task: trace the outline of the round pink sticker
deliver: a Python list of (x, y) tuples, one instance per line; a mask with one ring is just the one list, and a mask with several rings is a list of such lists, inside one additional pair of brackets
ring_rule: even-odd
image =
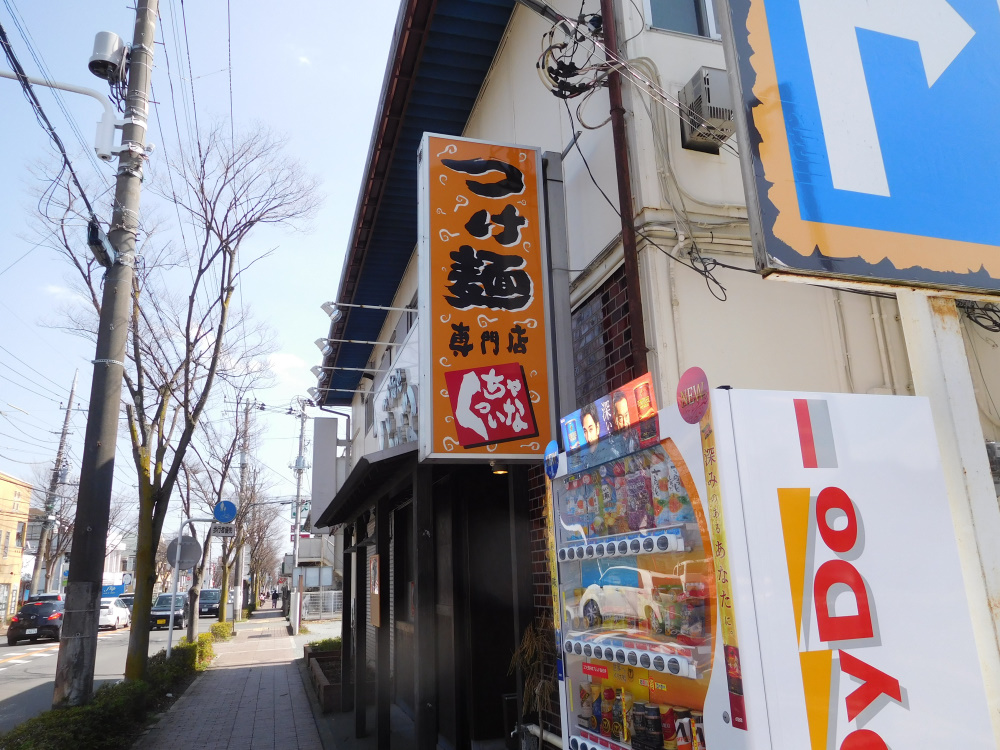
[(695, 424), (699, 422), (708, 410), (709, 404), (709, 391), (707, 377), (702, 369), (698, 367), (692, 367), (685, 372), (680, 379), (677, 389), (677, 404), (682, 417), (688, 424)]

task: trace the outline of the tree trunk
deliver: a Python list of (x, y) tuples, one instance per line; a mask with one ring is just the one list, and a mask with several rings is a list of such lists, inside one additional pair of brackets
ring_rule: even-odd
[(140, 499), (140, 509), (137, 538), (135, 580), (136, 586), (125, 672), (126, 680), (143, 679), (145, 675), (149, 648), (149, 620), (154, 586), (156, 581), (155, 560), (155, 547), (152, 542), (152, 509), (143, 507), (152, 500)]
[(194, 642), (197, 637), (198, 620), (200, 616), (199, 612), (200, 592), (204, 578), (206, 567), (210, 557), (212, 544), (212, 535), (210, 531), (205, 538), (200, 564), (196, 566), (192, 572), (193, 584), (189, 591), (190, 613), (187, 629), (187, 637), (189, 642)]

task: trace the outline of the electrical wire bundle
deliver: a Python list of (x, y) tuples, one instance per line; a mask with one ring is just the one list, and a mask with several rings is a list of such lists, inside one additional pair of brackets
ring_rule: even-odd
[(125, 45), (122, 52), (122, 59), (121, 64), (117, 66), (117, 76), (113, 79), (109, 79), (110, 90), (111, 92), (109, 97), (120, 113), (125, 113), (127, 107), (128, 85), (128, 66), (130, 58), (131, 48)]

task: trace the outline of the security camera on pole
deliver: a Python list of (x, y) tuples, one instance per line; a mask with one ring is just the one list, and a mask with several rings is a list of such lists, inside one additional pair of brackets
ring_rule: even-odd
[(99, 34), (89, 69), (116, 87), (127, 77), (127, 107), (123, 126), (112, 218), (106, 238), (95, 220), (90, 224), (88, 241), (106, 267), (86, 432), (82, 458), (78, 501), (68, 579), (66, 605), (56, 672), (53, 705), (79, 705), (88, 702), (93, 691), (99, 615), (120, 409), (123, 372), (131, 308), (131, 298), (143, 168), (158, 0), (138, 0), (132, 46), (128, 51), (114, 35)]

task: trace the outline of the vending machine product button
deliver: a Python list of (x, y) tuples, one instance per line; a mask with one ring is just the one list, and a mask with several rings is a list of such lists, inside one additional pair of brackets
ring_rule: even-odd
[(589, 557), (593, 557), (595, 549), (593, 545), (589, 545), (586, 549), (586, 556)]
[(619, 663), (624, 664), (626, 660), (625, 651), (619, 648), (615, 653), (615, 658)]
[(641, 667), (649, 669), (651, 662), (650, 658), (648, 654), (643, 653), (640, 657), (639, 662)]
[(580, 744), (578, 740), (574, 737), (575, 738), (572, 738), (570, 742), (570, 746), (572, 750), (579, 750)]
[(679, 660), (675, 657), (671, 657), (667, 662), (667, 668), (670, 673), (676, 675), (680, 673), (681, 669), (681, 664)]
[(588, 656), (589, 658), (592, 654), (593, 650), (592, 651), (592, 646), (589, 644), (585, 644), (583, 648), (584, 655)]
[(635, 666), (638, 664), (638, 659), (637, 655), (635, 651), (629, 651), (627, 655), (627, 660), (630, 665)]
[(567, 557), (567, 551), (563, 549), (559, 551), (559, 557), (560, 561), (566, 561)]
[(637, 539), (633, 539), (630, 545), (630, 548), (633, 553), (638, 553), (641, 549), (640, 541)]
[(618, 554), (623, 555), (627, 554), (629, 549), (628, 543), (624, 540), (618, 543)]
[(642, 543), (643, 549), (648, 552), (652, 552), (654, 549), (654, 540), (651, 538), (646, 538)]
[(595, 553), (599, 556), (603, 556), (604, 554), (605, 549), (603, 544), (597, 544), (595, 548)]
[(565, 650), (568, 654), (573, 652), (573, 644), (570, 640), (565, 643)]
[(603, 649), (599, 646), (594, 646), (593, 653), (594, 657), (598, 659), (603, 659)]
[(666, 535), (662, 535), (657, 538), (656, 543), (658, 549), (662, 551), (667, 551), (669, 548), (669, 541)]
[(575, 654), (580, 655), (582, 654), (583, 648), (582, 650), (582, 645), (578, 642), (576, 642), (573, 647)]
[(653, 669), (660, 672), (664, 671), (665, 664), (662, 656), (656, 655), (653, 659)]

